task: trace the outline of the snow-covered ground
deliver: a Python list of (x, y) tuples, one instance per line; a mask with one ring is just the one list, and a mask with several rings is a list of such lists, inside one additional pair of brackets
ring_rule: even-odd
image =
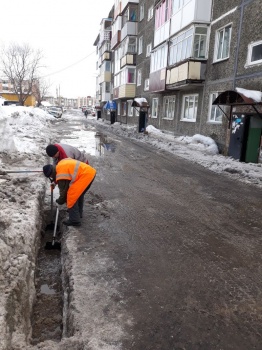
[[(18, 349), (24, 349), (23, 344), (27, 343), (30, 336), (30, 325), (25, 322), (25, 314), (30, 314), (34, 299), (35, 293), (33, 281), (36, 253), (39, 242), (39, 231), (42, 225), (41, 210), (48, 186), (48, 180), (42, 175), (42, 167), (51, 160), (46, 156), (45, 149), (48, 143), (55, 141), (59, 142), (53, 127), (53, 123), (63, 123), (73, 119), (86, 121), (81, 111), (76, 110), (68, 111), (58, 120), (38, 108), (11, 106), (0, 106), (0, 263), (0, 331), (1, 337), (0, 350), (7, 349), (11, 336), (13, 348)], [(137, 126), (128, 126), (117, 123), (112, 125), (107, 121), (88, 116), (88, 124), (98, 124), (99, 128), (143, 142), (150, 144), (157, 150), (165, 150), (193, 162), (200, 164), (212, 171), (232, 177), (237, 180), (262, 188), (262, 164), (246, 164), (218, 154), (217, 146), (212, 139), (199, 135), (191, 137), (177, 137), (148, 126), (145, 134), (137, 133)], [(72, 143), (81, 150), (86, 143), (86, 133), (78, 131)], [(12, 305), (14, 326), (13, 332), (6, 323), (10, 316), (10, 305)], [(8, 170), (28, 170), (36, 172), (25, 173), (3, 174)], [(90, 148), (85, 151), (93, 155), (94, 147), (90, 139)]]
[(188, 160), (201, 165), (211, 171), (229, 176), (237, 180), (262, 188), (262, 163), (243, 163), (230, 157), (226, 157), (218, 153), (218, 148), (213, 139), (197, 134), (191, 137), (187, 136), (175, 136), (169, 133), (163, 132), (150, 125), (147, 128), (147, 134), (142, 134), (137, 132), (137, 126), (127, 126), (119, 123), (109, 124), (109, 122), (99, 119), (96, 123), (102, 124), (105, 127), (117, 134), (136, 139), (142, 142), (145, 142), (152, 145), (157, 149), (165, 150)]
[[(217, 173), (224, 173), (234, 177), (236, 179), (262, 187), (262, 163), (257, 164), (251, 163), (243, 163), (228, 157), (218, 154), (218, 149), (216, 144), (211, 138), (197, 134), (192, 137), (186, 136), (177, 137), (171, 134), (163, 132), (155, 128), (151, 124), (147, 128), (147, 134), (142, 134), (137, 132), (137, 126), (130, 126), (117, 123), (111, 125), (108, 121), (88, 116), (88, 120), (114, 132), (119, 135), (123, 135), (152, 145), (157, 149), (165, 150), (193, 162), (200, 164), (208, 169)], [(55, 135), (53, 134), (52, 125), (54, 118), (39, 108), (19, 107), (13, 106), (0, 106), (0, 122), (1, 130), (0, 157), (0, 168), (6, 169), (5, 158), (18, 159), (22, 156), (24, 160), (23, 165), (36, 166), (42, 166), (46, 161), (45, 148), (48, 143)], [(82, 113), (79, 111), (72, 110), (73, 114), (69, 110), (62, 119), (85, 119)], [(87, 136), (79, 134), (79, 140), (74, 140), (74, 145), (79, 148), (84, 143), (82, 138)], [(13, 166), (20, 167), (19, 161), (13, 163)]]

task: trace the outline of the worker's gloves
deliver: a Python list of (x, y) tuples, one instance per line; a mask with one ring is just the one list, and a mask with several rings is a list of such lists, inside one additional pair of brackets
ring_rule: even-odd
[(52, 182), (50, 185), (51, 189), (55, 190), (54, 189), (56, 185), (55, 182)]
[(61, 204), (63, 205), (57, 203), (56, 201), (56, 206), (59, 210), (64, 209), (66, 208), (65, 204)]

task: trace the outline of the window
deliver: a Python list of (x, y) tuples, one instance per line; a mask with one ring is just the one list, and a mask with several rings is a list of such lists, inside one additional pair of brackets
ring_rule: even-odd
[(171, 40), (170, 45), (169, 61), (169, 65), (172, 65), (183, 60), (192, 56), (192, 48), (193, 32), (193, 28), (190, 28), (190, 29), (185, 32), (184, 32)]
[(106, 82), (105, 85), (105, 91), (106, 93), (110, 93), (111, 91), (111, 83), (110, 82)]
[(141, 54), (143, 51), (143, 36), (141, 36), (138, 41), (138, 54)]
[(121, 27), (123, 28), (126, 24), (129, 21), (133, 22), (137, 21), (137, 7), (133, 6), (130, 5), (125, 11), (123, 14), (122, 19), (122, 23)]
[(158, 112), (158, 98), (153, 98), (152, 101), (152, 118), (157, 118)]
[(121, 105), (122, 109), (121, 108), (122, 111), (122, 115), (125, 116), (126, 116), (126, 102), (122, 102), (122, 107)]
[(152, 49), (152, 43), (151, 43), (147, 45), (146, 52), (146, 56), (149, 57)]
[(120, 85), (131, 84), (135, 84), (136, 81), (135, 76), (135, 68), (130, 68), (126, 67), (128, 68), (123, 69), (120, 74)]
[(195, 30), (194, 42), (193, 47), (193, 57), (196, 58), (205, 58), (206, 56), (206, 50), (207, 32), (207, 28), (205, 27), (196, 27)]
[(135, 54), (136, 52), (136, 45), (137, 47), (136, 41), (136, 37), (132, 36), (128, 36), (122, 41), (121, 46), (121, 53), (122, 57), (130, 53), (131, 54)]
[(141, 84), (142, 76), (142, 72), (140, 68), (137, 72), (137, 86), (140, 86)]
[(217, 31), (216, 36), (215, 52), (214, 61), (217, 61), (225, 59), (229, 57), (229, 51), (231, 35), (231, 25), (229, 25)]
[(208, 120), (211, 122), (222, 123), (222, 119), (223, 113), (219, 107), (212, 104), (217, 97), (220, 93), (221, 92), (212, 92), (209, 97), (209, 111)]
[(161, 69), (166, 67), (167, 57), (167, 45), (166, 45), (159, 47), (157, 50), (151, 53), (150, 71), (153, 72)]
[(140, 7), (140, 17), (139, 18), (141, 22), (144, 18), (144, 4), (141, 4)]
[(262, 41), (258, 41), (260, 42), (254, 42), (256, 43), (249, 44), (248, 49), (248, 54), (247, 65), (250, 65), (262, 63)]
[(145, 79), (144, 84), (144, 91), (148, 91), (149, 89), (149, 79)]
[(169, 65), (175, 64), (185, 59), (190, 58), (194, 58), (201, 59), (206, 58), (206, 51), (207, 33), (208, 27), (191, 27), (191, 28), (175, 37), (170, 40), (169, 61)]
[(186, 5), (186, 2), (187, 4), (189, 0), (172, 0), (172, 14), (174, 14), (175, 13), (185, 5)]
[(168, 119), (170, 120), (174, 119), (175, 107), (175, 98), (174, 96), (172, 97), (164, 97), (164, 112), (163, 117), (164, 119)]
[(132, 101), (127, 101), (128, 107), (128, 116), (133, 116), (133, 111), (132, 102), (134, 101), (130, 100)]
[(117, 104), (117, 115), (120, 115), (121, 111), (121, 104), (119, 101)]
[(198, 95), (185, 95), (183, 98), (182, 116), (181, 119), (183, 121), (190, 121), (194, 122), (196, 121), (198, 102)]
[(153, 16), (153, 6), (151, 6), (148, 10), (148, 22)]

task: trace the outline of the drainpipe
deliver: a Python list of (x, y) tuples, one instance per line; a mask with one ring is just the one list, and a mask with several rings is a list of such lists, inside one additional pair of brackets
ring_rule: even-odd
[(241, 35), (243, 20), (243, 15), (245, 3), (245, 0), (242, 0), (242, 3), (240, 9), (240, 18), (238, 30), (237, 43), (236, 49), (235, 62), (234, 66), (233, 81), (233, 89), (237, 88), (236, 87), (236, 78), (238, 67), (239, 50)]

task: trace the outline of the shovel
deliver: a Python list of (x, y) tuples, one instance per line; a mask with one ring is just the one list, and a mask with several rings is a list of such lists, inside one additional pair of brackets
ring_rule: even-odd
[(0, 175), (5, 175), (9, 173), (33, 173), (42, 172), (43, 174), (43, 170), (5, 170), (7, 171), (3, 170), (0, 170)]
[[(53, 218), (53, 192), (54, 189), (52, 185), (50, 186), (51, 188), (51, 218)], [(54, 229), (54, 226), (53, 219), (52, 219), (51, 223), (48, 224), (45, 229), (48, 230)]]
[(46, 242), (45, 249), (50, 250), (54, 249), (62, 251), (61, 250), (61, 243), (57, 242), (55, 242), (56, 236), (57, 225), (58, 221), (59, 209), (58, 207), (56, 210), (56, 215), (54, 229), (52, 242)]

